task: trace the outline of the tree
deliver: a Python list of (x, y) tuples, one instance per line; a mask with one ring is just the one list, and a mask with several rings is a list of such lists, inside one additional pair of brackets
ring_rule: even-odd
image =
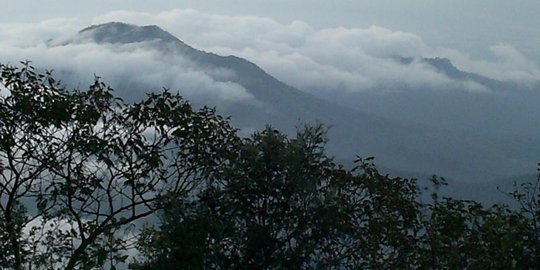
[(156, 202), (163, 197), (175, 198), (192, 197), (220, 174), (230, 155), (235, 153), (238, 141), (235, 129), (213, 110), (205, 107), (196, 111), (178, 95), (166, 91), (151, 94), (143, 101), (129, 105), (113, 95), (112, 90), (97, 78), (87, 91), (65, 90), (48, 74), (39, 74), (27, 62), (20, 68), (1, 64), (1, 83), (8, 93), (0, 98), (0, 238), (8, 244), (1, 246), (0, 266), (12, 268), (98, 268), (108, 261), (112, 265), (126, 258), (120, 251), (125, 250), (130, 243), (123, 235), (123, 230), (131, 228), (136, 221), (151, 215), (163, 205)]
[(373, 163), (373, 157), (363, 159), (359, 157), (356, 161), (356, 166), (350, 171), (342, 171), (330, 187), (335, 199), (335, 207), (338, 214), (339, 225), (329, 247), (329, 266), (333, 269), (353, 269), (357, 268), (376, 269), (391, 269), (410, 268), (416, 264), (417, 240), (422, 229), (421, 218), (423, 207), (418, 199), (420, 193), (415, 179), (407, 179), (380, 173)]
[[(325, 132), (319, 127), (308, 127), (291, 140), (271, 127), (244, 140), (237, 156), (232, 160), (219, 181), (208, 187), (193, 201), (163, 201), (167, 206), (161, 216), (161, 225), (157, 228), (147, 226), (138, 243), (142, 256), (130, 266), (135, 269), (409, 269), (534, 269), (538, 264), (540, 257), (538, 230), (538, 186), (530, 185), (528, 191), (511, 193), (524, 205), (519, 209), (512, 209), (500, 204), (487, 208), (477, 202), (442, 198), (434, 191), (431, 202), (422, 202), (421, 191), (414, 179), (405, 179), (382, 174), (372, 163), (372, 158), (358, 159), (354, 168), (349, 170), (337, 165), (326, 155), (324, 150)], [(443, 178), (433, 177), (436, 190), (445, 183)]]
[[(139, 103), (127, 104), (114, 96), (112, 90), (98, 79), (85, 91), (64, 89), (48, 73), (39, 74), (26, 62), (21, 68), (0, 64), (0, 242), (0, 267), (15, 269), (92, 269), (107, 266), (113, 270), (117, 263), (126, 260), (126, 250), (135, 245), (142, 255), (130, 265), (134, 269), (389, 269), (463, 268), (532, 269), (540, 265), (540, 175), (537, 183), (527, 183), (510, 194), (521, 206), (515, 209), (501, 204), (487, 207), (477, 202), (438, 197), (437, 189), (445, 184), (442, 178), (434, 177), (435, 191), (430, 202), (424, 202), (415, 179), (406, 179), (383, 174), (373, 165), (373, 158), (358, 158), (352, 170), (334, 163), (325, 151), (326, 131), (322, 125), (306, 126), (292, 139), (270, 127), (245, 139), (239, 139), (234, 128), (213, 110), (205, 107), (196, 111), (179, 96), (169, 92), (153, 93)], [(158, 226), (147, 226), (139, 233), (140, 224), (157, 214), (160, 218)]]
[(141, 240), (146, 261), (133, 267), (141, 269), (176, 269), (180, 266), (185, 269), (206, 267), (223, 269), (238, 268), (246, 269), (277, 268), (297, 268), (309, 264), (324, 236), (319, 225), (327, 221), (322, 212), (325, 198), (320, 196), (330, 168), (334, 165), (331, 160), (323, 154), (324, 135), (320, 126), (298, 134), (295, 139), (289, 140), (276, 130), (269, 128), (245, 140), (237, 156), (223, 174), (223, 178), (213, 186), (209, 186), (196, 203), (189, 204), (173, 203), (182, 207), (170, 208), (164, 212), (164, 222), (159, 231), (149, 230)]
[(431, 267), (445, 269), (536, 269), (540, 262), (540, 241), (537, 224), (540, 217), (538, 210), (539, 196), (538, 184), (527, 183), (523, 191), (516, 189), (509, 194), (522, 204), (519, 208), (510, 208), (504, 205), (494, 205), (488, 208), (475, 201), (467, 201), (448, 198), (439, 199), (434, 196), (434, 202), (426, 207), (428, 211), (423, 221), (425, 233), (418, 240), (421, 244), (418, 250), (421, 259), (419, 263), (421, 268)]
[(223, 268), (241, 268), (245, 269), (262, 268), (304, 268), (310, 266), (320, 251), (328, 234), (324, 228), (328, 228), (327, 223), (331, 222), (327, 205), (326, 187), (332, 179), (332, 169), (336, 166), (324, 152), (325, 134), (322, 126), (307, 127), (290, 140), (276, 130), (269, 128), (260, 133), (254, 134), (251, 139), (245, 140), (239, 155), (225, 175), (224, 184), (220, 192), (212, 192), (209, 199), (218, 201), (207, 205), (219, 206), (210, 210), (222, 220), (221, 224), (227, 224), (231, 236), (216, 240), (231, 250), (226, 253), (221, 250), (222, 264)]
[(416, 200), (416, 190), (415, 181), (381, 175), (368, 161), (359, 159), (357, 169), (349, 171), (337, 165), (325, 153), (325, 130), (320, 126), (306, 128), (297, 134), (296, 138), (290, 139), (270, 127), (245, 140), (236, 160), (232, 161), (219, 185), (209, 187), (196, 203), (190, 205), (175, 203), (183, 206), (163, 213), (163, 223), (159, 229), (148, 229), (139, 242), (144, 255), (143, 262), (131, 266), (136, 269), (174, 269), (180, 265), (189, 270), (189, 263), (196, 268), (223, 269), (335, 269), (365, 267), (406, 267), (410, 261), (406, 260), (414, 251), (414, 232), (420, 231), (420, 204)]

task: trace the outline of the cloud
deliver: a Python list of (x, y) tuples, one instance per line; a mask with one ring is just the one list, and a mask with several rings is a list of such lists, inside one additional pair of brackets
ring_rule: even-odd
[(0, 82), (0, 97), (10, 96), (8, 95), (10, 95), (10, 91)]
[[(72, 249), (81, 245), (81, 236), (73, 235), (72, 231), (78, 232), (79, 226), (75, 221), (64, 218), (56, 218), (46, 219), (42, 216), (39, 216), (24, 225), (22, 229), (22, 233), (25, 239), (30, 239), (31, 248), (33, 248), (34, 255), (50, 255), (50, 248), (56, 246), (64, 246), (67, 244), (61, 241), (70, 240), (68, 244), (72, 245)], [(122, 249), (118, 251), (120, 255), (127, 255), (129, 260), (137, 257), (140, 253), (135, 244), (140, 234), (140, 227), (135, 223), (131, 223), (129, 227), (116, 231), (116, 237), (124, 242), (126, 249)], [(67, 253), (63, 256), (57, 257), (49, 262), (56, 269), (65, 267), (69, 257)], [(93, 220), (83, 219), (82, 223), (91, 224)], [(53, 235), (56, 237), (47, 237)], [(60, 235), (66, 237), (58, 237)]]
[[(431, 48), (420, 36), (375, 25), (365, 28), (349, 28), (341, 27), (317, 29), (302, 21), (294, 21), (284, 24), (270, 18), (253, 16), (234, 16), (206, 13), (191, 9), (178, 9), (156, 13), (123, 11), (113, 11), (94, 18), (92, 24), (119, 21), (141, 25), (156, 24), (196, 48), (224, 55), (235, 55), (246, 58), (284, 82), (306, 91), (343, 91), (354, 92), (378, 89), (389, 89), (396, 85), (442, 89), (452, 86), (473, 91), (481, 89), (480, 85), (469, 82), (455, 81), (418, 61), (406, 66), (394, 60), (394, 56), (419, 57), (448, 57), (460, 69), (481, 74), (495, 79), (527, 82), (540, 80), (540, 68), (509, 44), (495, 45), (488, 49), (496, 56), (496, 60), (482, 60), (474, 59), (465, 53), (448, 48)], [(227, 80), (230, 72), (223, 70), (208, 71), (179, 56), (168, 58), (161, 55), (146, 44), (125, 45), (120, 48), (90, 44), (79, 44), (49, 48), (43, 41), (52, 38), (60, 39), (88, 25), (76, 19), (55, 19), (36, 24), (0, 24), (0, 60), (15, 62), (28, 58), (43, 66), (69, 70), (78, 74), (81, 81), (89, 82), (93, 73), (103, 76), (109, 82), (129, 76), (136, 83), (155, 88), (163, 86), (180, 90), (189, 98), (207, 97), (227, 102), (252, 99), (248, 91), (241, 86)]]
[(528, 59), (519, 51), (510, 44), (501, 43), (496, 45), (490, 46), (489, 50), (494, 57), (494, 60), (474, 59), (469, 55), (452, 49), (441, 49), (439, 53), (451, 59), (455, 65), (465, 71), (481, 74), (488, 77), (504, 81), (512, 81), (526, 83), (536, 82), (540, 81), (540, 68), (537, 63)]
[(102, 77), (105, 82), (110, 84), (115, 88), (128, 88), (129, 93), (119, 93), (125, 97), (142, 97), (146, 91), (159, 90), (163, 87), (180, 91), (182, 95), (190, 99), (199, 100), (207, 100), (214, 104), (225, 102), (245, 101), (253, 98), (246, 89), (239, 85), (230, 81), (233, 72), (225, 70), (209, 70), (201, 67), (181, 55), (165, 55), (152, 48), (151, 44), (145, 43), (118, 45), (100, 45), (93, 43), (80, 43), (61, 46), (48, 46), (44, 41), (33, 46), (21, 46), (4, 43), (0, 43), (0, 58), (5, 63), (17, 64), (19, 60), (31, 59), (36, 67), (55, 68), (57, 76), (67, 72), (71, 76), (59, 76), (72, 78), (64, 83), (72, 87), (84, 88), (91, 84), (94, 78), (94, 74)]
[(289, 84), (307, 91), (315, 91), (319, 89), (353, 91), (363, 91), (367, 89), (383, 88), (388, 85), (399, 83), (413, 86), (428, 86), (432, 88), (439, 88), (451, 85), (475, 91), (479, 86), (471, 83), (454, 81), (438, 73), (430, 67), (419, 63), (408, 66), (403, 66), (390, 58), (395, 56), (418, 57), (448, 57), (458, 68), (500, 80), (511, 81), (540, 81), (540, 69), (536, 63), (527, 59), (518, 51), (508, 44), (494, 46), (488, 49), (497, 56), (498, 61), (492, 61), (473, 59), (465, 53), (446, 48), (433, 48), (426, 44), (421, 37), (412, 33), (396, 31), (376, 25), (365, 28), (347, 28), (343, 27), (316, 29), (303, 21), (293, 21), (287, 24), (281, 24), (270, 18), (250, 16), (228, 16), (201, 12), (191, 9), (179, 10), (156, 13), (116, 11), (95, 18), (93, 22), (98, 23), (117, 20), (138, 24), (156, 24), (161, 26), (195, 47), (225, 55), (232, 54), (244, 57), (256, 63), (271, 74)]
[(43, 21), (39, 23), (0, 23), (0, 41), (2, 45), (10, 45), (20, 47), (34, 46), (54, 37), (56, 38), (65, 35), (70, 35), (79, 30), (83, 24), (80, 20), (76, 19), (62, 18), (56, 18)]

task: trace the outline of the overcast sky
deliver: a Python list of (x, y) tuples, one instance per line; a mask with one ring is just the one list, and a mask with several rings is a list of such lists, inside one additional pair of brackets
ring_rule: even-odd
[[(415, 85), (444, 86), (454, 82), (422, 64), (407, 67), (394, 63), (392, 56), (421, 57), (447, 57), (460, 69), (497, 79), (521, 82), (540, 82), (540, 0), (534, 0), (450, 0), (353, 0), (330, 1), (326, 0), (227, 0), (169, 1), (116, 0), (76, 1), (61, 0), (33, 1), (26, 0), (10, 1), (0, 0), (2, 11), (0, 18), (0, 62), (15, 63), (26, 58), (44, 67), (77, 71), (81, 74), (118, 75), (149, 74), (146, 79), (161, 85), (171, 80), (170, 88), (181, 87), (174, 82), (178, 76), (165, 77), (163, 65), (176, 67), (180, 59), (163, 59), (150, 49), (135, 47), (121, 53), (110, 49), (92, 45), (76, 45), (60, 47), (48, 47), (45, 40), (72, 36), (87, 25), (118, 21), (140, 25), (155, 24), (196, 48), (224, 55), (236, 55), (254, 62), (271, 74), (291, 85), (306, 91), (322, 88), (330, 90), (360, 91), (391, 83)], [(212, 81), (202, 71), (194, 75), (184, 69), (182, 73), (195, 78), (200, 88), (207, 88)], [(245, 98), (244, 91), (236, 86), (218, 85), (219, 89), (235, 88), (236, 97)], [(471, 90), (486, 90), (477, 85), (469, 84), (462, 87)]]
[(323, 28), (341, 26), (349, 28), (364, 28), (375, 25), (398, 31), (410, 32), (419, 36), (430, 46), (452, 48), (466, 52), (478, 57), (491, 57), (487, 47), (501, 43), (510, 44), (530, 58), (540, 62), (540, 1), (536, 0), (436, 0), (340, 0), (336, 1), (320, 0), (224, 0), (173, 1), (117, 0), (76, 1), (64, 0), (32, 1), (28, 0), (7, 1), (1, 0), (2, 11), (0, 22), (36, 22), (54, 18), (77, 18), (85, 22), (91, 22), (92, 18), (114, 10), (129, 10), (133, 11), (158, 12), (174, 9), (192, 8), (200, 11), (228, 15), (248, 15), (270, 17), (281, 23), (287, 24), (295, 20), (301, 20), (316, 28)]

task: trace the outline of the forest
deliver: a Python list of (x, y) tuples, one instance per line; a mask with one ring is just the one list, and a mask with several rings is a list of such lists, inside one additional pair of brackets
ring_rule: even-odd
[(296, 136), (288, 136), (270, 126), (247, 137), (241, 137), (226, 117), (220, 116), (212, 107), (195, 108), (178, 94), (167, 89), (148, 94), (144, 100), (128, 103), (116, 96), (113, 90), (98, 77), (87, 89), (67, 89), (47, 71), (41, 73), (26, 62), (18, 66), (0, 65), (0, 269), (114, 269), (127, 266), (131, 269), (533, 269), (540, 265), (540, 195), (538, 182), (516, 185), (514, 190), (504, 191), (517, 205), (484, 205), (479, 202), (440, 196), (438, 191), (446, 186), (445, 178), (433, 175), (432, 186), (422, 187), (413, 179), (390, 176), (378, 170), (373, 157), (357, 157), (353, 168), (340, 165), (326, 152), (327, 128), (324, 124), (308, 124), (298, 127)]

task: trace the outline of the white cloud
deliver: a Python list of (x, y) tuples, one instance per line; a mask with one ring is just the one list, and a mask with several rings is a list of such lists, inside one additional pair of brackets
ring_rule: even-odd
[(20, 47), (34, 46), (54, 37), (55, 38), (65, 35), (69, 35), (78, 31), (83, 24), (80, 20), (76, 19), (57, 18), (48, 20), (38, 23), (0, 23), (0, 41), (3, 45), (7, 45), (7, 44)]
[[(48, 46), (44, 43), (23, 47), (2, 43), (0, 43), (0, 59), (11, 64), (17, 63), (19, 59), (31, 59), (34, 65), (40, 67), (52, 67), (58, 72), (72, 72), (74, 82), (68, 82), (73, 86), (86, 87), (93, 81), (93, 74), (103, 77), (104, 81), (114, 86), (118, 86), (124, 83), (124, 79), (129, 78), (130, 86), (140, 86), (135, 90), (144, 91), (158, 90), (164, 87), (173, 90), (180, 90), (181, 94), (190, 99), (204, 99), (211, 100), (215, 103), (222, 102), (227, 102), (252, 99), (251, 95), (241, 86), (227, 80), (233, 74), (226, 70), (206, 70), (181, 55), (167, 56), (151, 48), (150, 44), (140, 43), (115, 46), (111, 45), (100, 45), (93, 43), (70, 44), (63, 46)], [(125, 95), (142, 97), (142, 93), (120, 93)]]
[(358, 91), (394, 83), (400, 83), (415, 86), (447, 86), (451, 83), (474, 91), (478, 90), (478, 85), (453, 81), (425, 65), (418, 64), (403, 66), (387, 58), (395, 56), (418, 57), (448, 57), (458, 68), (500, 80), (533, 81), (540, 81), (540, 69), (537, 64), (527, 59), (510, 45), (496, 45), (488, 49), (500, 59), (494, 62), (473, 59), (465, 53), (450, 49), (429, 47), (419, 36), (412, 33), (396, 31), (375, 25), (367, 28), (347, 28), (343, 27), (316, 29), (304, 22), (294, 21), (288, 24), (281, 24), (269, 18), (250, 16), (227, 16), (200, 12), (192, 9), (168, 11), (154, 14), (141, 12), (115, 11), (95, 18), (94, 23), (111, 21), (125, 21), (137, 24), (157, 24), (195, 47), (225, 55), (234, 54), (251, 60), (273, 75), (285, 82), (304, 90), (323, 89), (353, 91)]
[(492, 78), (505, 81), (514, 81), (524, 83), (536, 82), (540, 81), (540, 68), (537, 63), (529, 60), (520, 52), (510, 44), (498, 44), (490, 47), (489, 51), (495, 56), (495, 60), (483, 60), (473, 59), (470, 55), (451, 49), (442, 49), (438, 51), (440, 55), (443, 55), (451, 59), (456, 66), (465, 71), (476, 73)]
[(5, 97), (10, 95), (10, 93), (9, 89), (7, 89), (1, 82), (0, 84), (0, 97)]
[[(123, 11), (115, 11), (93, 18), (92, 24), (119, 21), (141, 25), (156, 24), (196, 48), (224, 55), (231, 54), (246, 58), (286, 83), (307, 91), (331, 90), (360, 91), (385, 88), (390, 85), (402, 84), (412, 86), (427, 86), (431, 88), (441, 88), (452, 85), (475, 91), (479, 90), (479, 85), (454, 81), (436, 71), (430, 66), (416, 62), (410, 65), (402, 65), (391, 58), (395, 56), (420, 57), (446, 56), (461, 69), (502, 80), (531, 81), (540, 81), (540, 68), (509, 44), (499, 44), (488, 49), (497, 57), (496, 61), (474, 59), (465, 53), (445, 48), (432, 48), (415, 34), (374, 26), (363, 28), (348, 28), (342, 27), (317, 29), (301, 21), (293, 21), (285, 25), (270, 18), (251, 16), (234, 16), (206, 13), (191, 9), (178, 9), (156, 13)], [(232, 76), (228, 70), (218, 70), (209, 72), (178, 56), (171, 59), (162, 57), (148, 46), (136, 45), (124, 45), (121, 49), (91, 44), (80, 44), (49, 48), (43, 41), (49, 38), (61, 38), (67, 34), (72, 34), (86, 26), (76, 19), (55, 19), (36, 24), (0, 24), (0, 58), (2, 62), (29, 59), (43, 66), (67, 69), (78, 73), (89, 82), (94, 72), (108, 80), (118, 77), (133, 75), (133, 80), (158, 88), (162, 86), (183, 90), (186, 97), (209, 96), (224, 101), (243, 100), (253, 98), (241, 86), (227, 81), (227, 76)]]
[[(50, 260), (50, 265), (46, 265), (55, 269), (60, 269), (65, 268), (69, 258), (68, 254), (55, 254), (50, 252), (50, 248), (56, 246), (66, 246), (64, 240), (68, 240), (73, 250), (81, 244), (81, 240), (80, 235), (72, 235), (72, 232), (79, 232), (79, 226), (75, 221), (64, 218), (58, 218), (44, 219), (41, 215), (28, 223), (21, 229), (24, 237), (30, 240), (31, 247), (35, 256), (42, 255), (54, 256), (55, 260)], [(135, 244), (140, 234), (140, 226), (132, 222), (128, 227), (116, 232), (116, 237), (125, 243), (126, 249), (119, 250), (119, 254), (128, 256), (128, 261), (137, 257), (140, 253)], [(91, 224), (93, 221), (83, 219), (83, 224)], [(56, 237), (47, 237), (53, 235)], [(126, 264), (120, 264), (121, 267)]]

